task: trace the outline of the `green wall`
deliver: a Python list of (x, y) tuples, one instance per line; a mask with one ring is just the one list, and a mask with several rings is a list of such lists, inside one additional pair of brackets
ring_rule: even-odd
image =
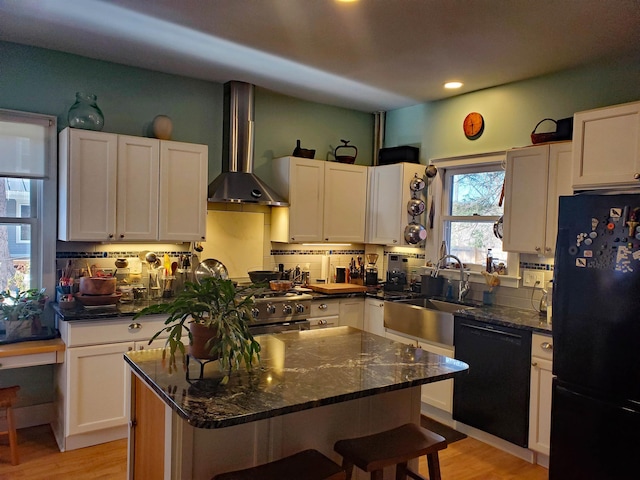
[[(0, 108), (35, 112), (57, 116), (59, 130), (67, 126), (66, 113), (75, 100), (75, 92), (80, 90), (97, 95), (98, 103), (106, 119), (103, 131), (130, 135), (147, 136), (149, 125), (157, 114), (166, 114), (173, 119), (173, 140), (206, 144), (209, 148), (209, 180), (215, 178), (221, 171), (222, 116), (223, 84), (166, 74), (49, 50), (0, 41)], [(317, 158), (328, 158), (327, 153), (333, 151), (343, 137), (359, 148), (358, 164), (372, 164), (373, 118), (371, 114), (309, 102), (282, 95), (256, 87), (255, 138), (255, 171), (267, 181), (270, 176), (268, 161), (272, 158), (291, 154), (299, 137), (303, 147), (317, 149)]]
[[(558, 119), (572, 116), (575, 112), (622, 103), (640, 100), (640, 59), (631, 59), (627, 61), (608, 62), (593, 66), (574, 69), (529, 80), (504, 85), (453, 97), (443, 100), (391, 111), (386, 114), (385, 146), (412, 145), (421, 147), (421, 163), (427, 163), (429, 159), (498, 151), (531, 144), (530, 135), (537, 123), (544, 118)], [(486, 126), (483, 134), (479, 139), (471, 141), (464, 137), (462, 127), (463, 118), (471, 111), (478, 111), (484, 116)]]

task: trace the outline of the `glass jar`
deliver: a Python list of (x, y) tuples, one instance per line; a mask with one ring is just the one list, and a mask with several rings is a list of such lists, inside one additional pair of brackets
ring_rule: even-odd
[(76, 94), (76, 101), (69, 110), (68, 115), (68, 122), (70, 127), (88, 130), (101, 131), (104, 126), (104, 117), (96, 102), (97, 98), (95, 95), (78, 92)]

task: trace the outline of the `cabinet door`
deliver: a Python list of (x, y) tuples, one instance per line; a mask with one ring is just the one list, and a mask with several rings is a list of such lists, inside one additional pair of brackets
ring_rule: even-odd
[(297, 242), (322, 241), (324, 198), (324, 167), (326, 162), (315, 160), (310, 160), (291, 158), (289, 168), (289, 237), (289, 241)]
[(398, 245), (401, 241), (401, 222), (403, 209), (402, 204), (403, 195), (402, 174), (402, 164), (370, 167), (369, 172), (369, 199), (367, 217), (367, 243), (386, 245)]
[(573, 144), (573, 188), (576, 190), (594, 188), (604, 188), (620, 186), (640, 186), (640, 101), (628, 104), (576, 113), (574, 117)]
[(325, 241), (354, 242), (364, 243), (367, 191), (367, 168), (362, 166), (328, 162), (325, 167), (324, 222), (323, 230)]
[(60, 173), (59, 196), (60, 200), (59, 219), (59, 239), (69, 241), (108, 241), (115, 238), (116, 226), (116, 213), (117, 135), (112, 134), (67, 128), (59, 134), (59, 151)]
[(552, 361), (536, 357), (532, 357), (530, 392), (530, 403), (529, 434), (528, 447), (533, 450), (549, 456), (550, 450), (551, 403), (552, 399)]
[(558, 212), (558, 200), (560, 196), (569, 195), (573, 195), (573, 190), (571, 185), (572, 163), (572, 142), (560, 142), (549, 146), (549, 167), (546, 222), (545, 235), (545, 245), (544, 252), (545, 256), (552, 257), (555, 255), (555, 246), (557, 234)]
[(165, 403), (136, 376), (132, 374), (133, 402), (133, 410), (130, 440), (130, 449), (133, 474), (133, 479), (159, 479), (164, 478), (165, 430)]
[(68, 383), (68, 402), (66, 406), (66, 430), (68, 435), (86, 433), (127, 424), (129, 415), (128, 399), (130, 386), (128, 369), (122, 355), (135, 347), (133, 342), (70, 348), (67, 351), (67, 360), (66, 364)]
[(160, 141), (159, 221), (159, 241), (201, 241), (205, 239), (206, 227), (208, 168), (208, 147), (204, 145), (190, 144), (168, 141)]
[(339, 314), (339, 326), (350, 326), (362, 330), (364, 327), (364, 300), (361, 296), (356, 298), (340, 299)]
[(548, 158), (549, 145), (541, 145), (532, 147), (511, 150), (507, 152), (505, 183), (504, 226), (503, 251), (540, 254), (544, 253), (547, 200)]
[(384, 319), (384, 303), (382, 300), (373, 298), (367, 298), (365, 301), (364, 324), (364, 330), (371, 333), (384, 337), (385, 336)]
[(120, 135), (118, 139), (117, 188), (116, 239), (124, 241), (149, 240), (156, 240), (158, 236), (159, 141), (155, 139)]
[[(452, 413), (453, 397), (453, 378), (447, 380), (426, 384), (421, 387), (421, 401), (435, 407), (450, 413)], [(454, 358), (454, 352), (453, 348), (447, 348), (441, 347), (424, 342), (419, 342), (419, 346), (426, 351), (451, 358)]]

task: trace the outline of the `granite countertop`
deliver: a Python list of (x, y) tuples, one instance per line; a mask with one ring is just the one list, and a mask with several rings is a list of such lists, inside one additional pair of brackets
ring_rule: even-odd
[(181, 417), (197, 428), (221, 428), (391, 391), (408, 388), (449, 378), (468, 369), (468, 365), (457, 360), (434, 354), (349, 327), (325, 329), (256, 336), (262, 347), (260, 366), (250, 373), (243, 370), (233, 372), (227, 385), (218, 385), (222, 375), (215, 362), (204, 365), (204, 377), (200, 379), (200, 364), (191, 358), (187, 370), (169, 373), (162, 361), (162, 349), (127, 352), (124, 359), (138, 375)]
[(537, 311), (529, 310), (518, 308), (502, 306), (483, 306), (479, 307), (464, 308), (454, 313), (458, 317), (462, 317), (493, 324), (526, 330), (546, 334), (551, 334), (552, 330), (552, 325), (546, 322), (546, 317), (541, 317)]
[(52, 306), (57, 315), (64, 321), (79, 321), (97, 319), (131, 317), (146, 307), (153, 304), (162, 303), (163, 300), (137, 300), (132, 302), (126, 303), (121, 302), (113, 305), (85, 307), (76, 302), (73, 308), (61, 308), (59, 303), (53, 303)]

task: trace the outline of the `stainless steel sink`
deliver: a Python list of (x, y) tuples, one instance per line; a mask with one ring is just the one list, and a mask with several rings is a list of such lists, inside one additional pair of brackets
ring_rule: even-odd
[(454, 317), (453, 313), (469, 306), (461, 304), (432, 299), (418, 298), (384, 302), (384, 327), (432, 342), (453, 346)]

